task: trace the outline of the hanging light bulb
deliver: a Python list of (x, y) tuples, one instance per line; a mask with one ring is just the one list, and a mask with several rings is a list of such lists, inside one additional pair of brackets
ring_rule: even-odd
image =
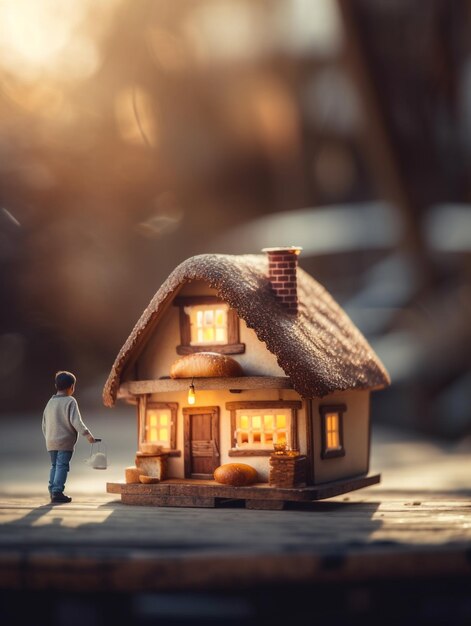
[(193, 405), (195, 404), (196, 398), (195, 388), (193, 382), (193, 378), (192, 381), (189, 387), (187, 401), (188, 399), (188, 404)]

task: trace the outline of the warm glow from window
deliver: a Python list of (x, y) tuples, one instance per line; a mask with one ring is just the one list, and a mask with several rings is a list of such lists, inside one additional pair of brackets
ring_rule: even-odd
[(274, 443), (285, 443), (289, 446), (291, 442), (290, 427), (291, 429), (291, 411), (287, 410), (283, 413), (279, 413), (279, 409), (268, 409), (259, 410), (255, 409), (241, 409), (236, 411), (236, 430), (235, 434), (236, 446), (240, 448), (248, 448), (273, 449)]
[(228, 305), (222, 303), (220, 304), (200, 305), (190, 306), (185, 308), (185, 313), (190, 316), (191, 339), (191, 345), (207, 345), (228, 344), (227, 317)]
[(340, 447), (339, 417), (338, 413), (327, 413), (325, 417), (326, 439), (326, 450), (339, 449)]
[(277, 428), (286, 428), (286, 415), (284, 414), (280, 414), (276, 416), (277, 426)]
[(240, 428), (246, 430), (249, 428), (249, 418), (247, 415), (243, 415), (241, 416), (240, 417)]
[(171, 415), (169, 409), (162, 409), (158, 410), (148, 409), (146, 414), (145, 437), (145, 442), (161, 445), (164, 447), (170, 447), (170, 433)]

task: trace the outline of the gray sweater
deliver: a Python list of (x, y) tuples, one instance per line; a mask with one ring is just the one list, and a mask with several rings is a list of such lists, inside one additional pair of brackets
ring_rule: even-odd
[(79, 433), (85, 436), (91, 434), (89, 430), (82, 420), (76, 399), (72, 396), (62, 395), (56, 394), (50, 398), (44, 410), (42, 424), (42, 428), (46, 443), (47, 450), (73, 450)]

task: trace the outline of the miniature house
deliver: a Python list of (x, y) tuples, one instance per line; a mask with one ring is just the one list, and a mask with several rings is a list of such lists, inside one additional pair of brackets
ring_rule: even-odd
[[(370, 448), (370, 392), (389, 385), (389, 375), (363, 336), (325, 289), (297, 265), (300, 248), (267, 248), (262, 255), (231, 255), (207, 254), (190, 258), (176, 268), (154, 296), (119, 353), (104, 388), (104, 403), (111, 407), (118, 398), (136, 405), (138, 440), (136, 458), (137, 473), (151, 478), (107, 485), (108, 492), (120, 493), (124, 503), (181, 506), (212, 506), (226, 499), (242, 499), (249, 508), (280, 508), (289, 500), (310, 501), (333, 496), (379, 482), (379, 475), (368, 475)], [(214, 481), (215, 469), (242, 463), (256, 469), (256, 483), (240, 487)]]

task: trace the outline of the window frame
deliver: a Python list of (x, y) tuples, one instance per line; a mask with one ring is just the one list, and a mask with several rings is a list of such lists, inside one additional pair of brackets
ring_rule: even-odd
[(141, 396), (138, 407), (139, 415), (138, 442), (138, 449), (141, 450), (141, 444), (146, 442), (145, 441), (147, 409), (165, 409), (170, 410), (170, 422), (169, 427), (170, 431), (170, 435), (169, 439), (170, 447), (163, 447), (161, 451), (172, 456), (181, 456), (181, 451), (177, 449), (177, 431), (178, 409), (178, 403), (174, 402), (161, 402), (150, 400), (145, 396)]
[(219, 343), (213, 344), (191, 345), (191, 327), (190, 318), (185, 311), (185, 307), (192, 306), (205, 305), (228, 304), (223, 300), (215, 296), (184, 296), (174, 298), (173, 304), (179, 307), (180, 343), (176, 348), (177, 354), (182, 355), (208, 351), (224, 354), (240, 354), (245, 352), (245, 344), (240, 343), (239, 328), (239, 318), (235, 310), (228, 305), (227, 316), (227, 343), (223, 344)]
[[(319, 411), (321, 418), (321, 440), (322, 444), (321, 451), (321, 458), (323, 459), (338, 458), (346, 455), (344, 444), (343, 415), (347, 411), (347, 406), (344, 404), (334, 404), (330, 405), (319, 405)], [(326, 415), (330, 413), (336, 413), (338, 416), (338, 425), (339, 447), (335, 449), (328, 449), (327, 444), (327, 433), (326, 429), (327, 425)]]
[(236, 440), (235, 433), (237, 426), (237, 411), (245, 409), (289, 409), (291, 412), (291, 424), (290, 429), (291, 445), (292, 449), (297, 449), (298, 445), (298, 437), (297, 414), (298, 410), (302, 408), (302, 401), (282, 401), (247, 401), (227, 402), (224, 407), (230, 411), (231, 421), (231, 448), (229, 449), (228, 456), (233, 457), (256, 456), (270, 456), (274, 451), (274, 449), (258, 448), (236, 448)]

